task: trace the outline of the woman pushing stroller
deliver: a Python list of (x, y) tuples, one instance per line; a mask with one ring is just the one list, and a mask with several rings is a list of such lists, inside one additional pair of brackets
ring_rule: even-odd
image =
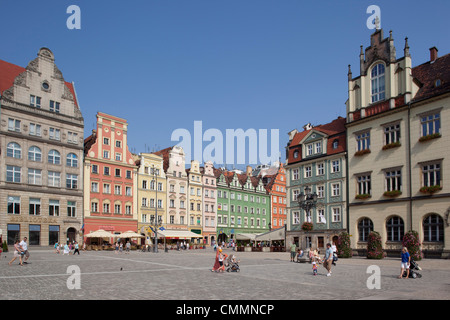
[(222, 252), (222, 250), (219, 246), (219, 248), (217, 251), (216, 256), (215, 263), (212, 270), (210, 271), (215, 272), (223, 272), (225, 271), (225, 267), (224, 263), (228, 255)]

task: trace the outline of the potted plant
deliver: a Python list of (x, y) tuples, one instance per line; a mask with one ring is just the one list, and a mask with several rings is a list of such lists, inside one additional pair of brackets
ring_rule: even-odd
[(402, 243), (402, 247), (406, 247), (407, 248), (409, 253), (413, 259), (417, 261), (422, 259), (423, 255), (420, 248), (421, 244), (419, 240), (419, 236), (417, 231), (411, 230), (404, 235)]
[(306, 232), (309, 232), (313, 230), (313, 223), (311, 222), (304, 222), (301, 227), (302, 230)]
[(352, 252), (350, 239), (350, 235), (346, 232), (342, 232), (338, 237), (338, 240), (336, 245), (337, 249), (337, 253), (339, 258), (351, 258), (352, 256)]
[(382, 248), (382, 242), (381, 237), (379, 233), (375, 231), (372, 231), (369, 235), (368, 239), (367, 250), (367, 258), (370, 259), (383, 259), (384, 257), (384, 252)]

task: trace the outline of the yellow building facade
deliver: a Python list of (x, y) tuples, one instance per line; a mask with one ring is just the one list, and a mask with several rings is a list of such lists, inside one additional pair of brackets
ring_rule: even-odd
[(152, 153), (142, 153), (138, 156), (137, 163), (139, 165), (138, 174), (138, 184), (137, 188), (138, 196), (138, 230), (142, 235), (146, 236), (146, 243), (152, 243), (153, 239), (153, 233), (150, 228), (150, 227), (154, 228), (155, 221), (163, 227), (165, 227), (167, 222), (167, 181), (165, 173), (163, 169), (163, 157)]

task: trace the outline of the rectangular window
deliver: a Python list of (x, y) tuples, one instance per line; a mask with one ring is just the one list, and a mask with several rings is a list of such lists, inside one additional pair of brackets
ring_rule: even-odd
[(332, 161), (331, 172), (333, 173), (340, 172), (340, 160), (334, 160)]
[(331, 185), (332, 189), (332, 196), (340, 196), (340, 184), (338, 183), (336, 183)]
[(20, 132), (21, 130), (20, 128), (21, 122), (20, 120), (16, 120), (16, 119), (9, 118), (8, 121), (8, 130), (13, 131)]
[(332, 212), (333, 214), (332, 216), (333, 222), (340, 222), (341, 220), (341, 209), (338, 207), (334, 208), (332, 208)]
[(59, 200), (49, 200), (49, 216), (59, 216), (60, 208)]
[(76, 202), (74, 201), (67, 201), (67, 209), (68, 217), (76, 217)]
[(7, 205), (8, 209), (7, 210), (8, 214), (20, 214), (20, 196), (8, 196), (8, 200), (7, 198), (8, 203)]
[(91, 205), (91, 212), (95, 212), (98, 213), (98, 203), (96, 202), (92, 202)]
[(41, 226), (39, 225), (31, 225), (30, 223), (29, 228), (29, 244), (32, 245), (40, 245), (40, 238)]
[(401, 191), (402, 189), (402, 183), (401, 170), (395, 170), (391, 171), (386, 171), (385, 174), (385, 191), (397, 191), (395, 190)]
[(40, 185), (42, 184), (42, 171), (38, 169), (28, 169), (28, 182), (29, 184)]
[(440, 133), (440, 112), (424, 116), (421, 117), (422, 137), (427, 135), (436, 134)]
[(317, 175), (324, 175), (324, 163), (318, 163), (317, 166)]
[(38, 108), (42, 107), (41, 106), (41, 97), (36, 96), (32, 95), (30, 95), (30, 106)]
[(362, 175), (357, 177), (357, 189), (358, 195), (370, 195), (371, 193), (371, 176), (369, 175)]
[(7, 165), (6, 179), (7, 182), (11, 182), (20, 183), (21, 181), (21, 169), (20, 167)]
[(357, 145), (357, 151), (368, 150), (370, 149), (370, 133), (371, 132), (367, 131), (366, 132), (358, 134), (356, 137)]
[(41, 203), (39, 198), (30, 198), (29, 201), (29, 214), (32, 215), (40, 215)]
[(293, 180), (298, 180), (299, 178), (299, 169), (293, 169)]
[(60, 129), (55, 129), (57, 128), (50, 127), (49, 130), (49, 137), (50, 139), (60, 141)]
[(60, 111), (60, 104), (61, 103), (50, 100), (50, 111), (52, 112), (59, 113)]
[(385, 126), (384, 129), (384, 141), (385, 145), (400, 142), (400, 124), (391, 124), (393, 125)]
[(73, 132), (70, 132), (69, 130), (68, 135), (68, 143), (77, 144), (78, 144), (78, 134)]
[(61, 181), (60, 172), (55, 172), (49, 171), (48, 174), (48, 186), (55, 187), (60, 187), (61, 185)]
[(322, 185), (323, 186), (318, 186), (317, 188), (317, 192), (318, 198), (324, 198), (324, 186)]
[(440, 186), (441, 184), (441, 164), (439, 163), (434, 163), (430, 164), (422, 165), (422, 182), (423, 186), (430, 187), (435, 185)]
[(36, 136), (41, 136), (41, 125), (32, 123), (30, 123), (29, 128), (29, 135)]
[(77, 189), (78, 176), (74, 174), (66, 174), (66, 188), (71, 189)]
[(312, 167), (310, 166), (306, 166), (305, 169), (305, 178), (312, 177)]
[(296, 211), (297, 212), (293, 212), (293, 224), (300, 224), (300, 213)]
[(98, 165), (92, 165), (92, 173), (98, 174)]

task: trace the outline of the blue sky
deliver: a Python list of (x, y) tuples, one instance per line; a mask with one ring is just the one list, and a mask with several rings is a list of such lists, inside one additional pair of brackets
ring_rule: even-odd
[[(176, 144), (169, 140), (174, 129), (183, 128), (193, 132), (194, 120), (203, 121), (203, 129), (216, 128), (225, 133), (225, 129), (280, 129), (280, 152), (283, 159), (289, 131), (310, 122), (315, 125), (329, 122), (339, 116), (345, 117), (345, 102), (347, 98), (347, 65), (352, 64), (353, 77), (359, 75), (359, 45), (369, 46), (372, 31), (365, 26), (370, 14), (365, 13), (369, 5), (378, 5), (381, 10), (381, 25), (387, 37), (392, 29), (398, 57), (403, 56), (404, 38), (408, 37), (414, 67), (429, 60), (429, 47), (436, 46), (441, 56), (450, 52), (447, 14), (450, 10), (450, 1), (371, 1), (357, 0), (333, 1), (269, 0), (158, 0), (102, 1), (72, 0), (34, 1), (0, 0), (0, 29), (2, 33), (0, 59), (25, 67), (36, 55), (40, 47), (48, 47), (55, 55), (56, 63), (67, 81), (74, 81), (85, 123), (85, 134), (89, 135), (95, 124), (95, 114), (99, 111), (125, 118), (129, 121), (129, 147), (135, 153), (164, 148)], [(74, 4), (81, 8), (81, 30), (70, 30), (66, 27), (67, 7)]]

